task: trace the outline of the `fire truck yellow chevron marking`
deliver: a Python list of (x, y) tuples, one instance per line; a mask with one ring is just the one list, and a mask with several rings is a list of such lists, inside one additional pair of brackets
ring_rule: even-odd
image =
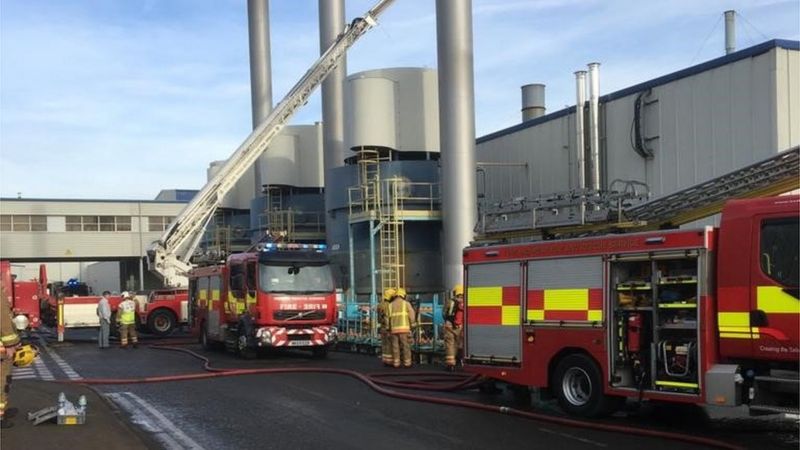
[(502, 325), (520, 325), (520, 306), (502, 306)]
[(495, 287), (469, 287), (467, 292), (468, 306), (472, 307), (477, 306), (502, 306), (502, 288), (500, 285)]
[(757, 309), (764, 311), (765, 313), (794, 314), (800, 314), (800, 301), (784, 291), (781, 287), (775, 286), (757, 286)]
[(544, 310), (573, 311), (585, 311), (589, 309), (589, 289), (548, 289), (544, 291)]

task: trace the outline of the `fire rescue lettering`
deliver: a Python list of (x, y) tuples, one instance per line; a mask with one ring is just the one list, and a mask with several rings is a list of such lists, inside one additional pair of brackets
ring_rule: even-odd
[(537, 289), (528, 291), (528, 301), (526, 317), (528, 321), (554, 320), (587, 321), (603, 321), (602, 300), (602, 289), (584, 289)]
[(489, 287), (471, 287), (467, 289), (468, 308), (467, 315), (469, 323), (476, 325), (491, 325), (514, 326), (520, 325), (520, 288), (516, 286), (493, 286)]

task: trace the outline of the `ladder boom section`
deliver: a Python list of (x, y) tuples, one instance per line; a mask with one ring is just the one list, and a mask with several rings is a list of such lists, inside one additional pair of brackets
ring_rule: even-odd
[(148, 251), (149, 268), (161, 277), (168, 286), (186, 286), (186, 273), (191, 267), (191, 259), (207, 224), (223, 198), (266, 149), (288, 122), (296, 111), (304, 105), (313, 92), (336, 66), (349, 48), (376, 23), (377, 17), (395, 0), (381, 0), (366, 13), (351, 22), (328, 49), (318, 59), (274, 109), (261, 125), (257, 127), (228, 159), (222, 167), (175, 219), (161, 237)]
[(671, 194), (649, 200), (649, 191), (643, 183), (632, 181), (614, 185), (607, 191), (573, 191), (532, 198), (524, 197), (481, 207), (480, 222), (475, 226), (480, 240), (515, 239), (541, 235), (565, 237), (593, 233), (627, 229), (643, 230), (668, 226), (678, 226), (709, 217), (720, 212), (727, 200), (777, 195), (800, 188), (800, 147), (796, 146), (780, 152), (766, 159)]

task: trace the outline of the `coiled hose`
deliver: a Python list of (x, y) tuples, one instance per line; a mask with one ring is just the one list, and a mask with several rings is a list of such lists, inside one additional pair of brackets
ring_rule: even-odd
[[(311, 367), (289, 368), (219, 368), (211, 366), (209, 358), (188, 349), (164, 345), (149, 345), (152, 349), (184, 353), (203, 362), (203, 373), (133, 378), (102, 378), (67, 380), (57, 380), (63, 384), (106, 385), (141, 384), (198, 380), (215, 378), (250, 375), (311, 373), (343, 375), (357, 380), (365, 384), (377, 393), (390, 397), (405, 400), (466, 408), (509, 415), (564, 426), (635, 435), (644, 437), (666, 439), (688, 443), (726, 449), (742, 449), (742, 447), (714, 439), (685, 434), (575, 419), (525, 411), (505, 406), (489, 405), (471, 401), (423, 395), (399, 391), (391, 388), (433, 391), (451, 391), (476, 388), (481, 382), (478, 375), (433, 373), (429, 372), (409, 372), (364, 374), (350, 369)], [(183, 341), (174, 341), (167, 344), (178, 345), (187, 343)]]

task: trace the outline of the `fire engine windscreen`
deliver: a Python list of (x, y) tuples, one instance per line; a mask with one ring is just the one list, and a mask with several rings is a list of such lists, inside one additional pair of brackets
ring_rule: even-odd
[(333, 282), (330, 265), (305, 265), (301, 264), (283, 265), (270, 265), (261, 263), (259, 269), (259, 286), (262, 291), (272, 293), (302, 294), (325, 293), (333, 291)]

